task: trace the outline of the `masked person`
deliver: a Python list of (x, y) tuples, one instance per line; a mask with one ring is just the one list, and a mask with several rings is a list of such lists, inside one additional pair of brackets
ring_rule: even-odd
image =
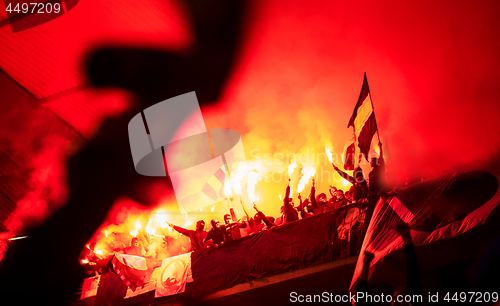
[(168, 225), (178, 232), (190, 238), (191, 246), (191, 250), (194, 251), (198, 251), (207, 248), (207, 246), (205, 243), (205, 238), (207, 237), (207, 233), (204, 229), (205, 223), (203, 220), (199, 220), (196, 224), (196, 230), (190, 230), (168, 223)]

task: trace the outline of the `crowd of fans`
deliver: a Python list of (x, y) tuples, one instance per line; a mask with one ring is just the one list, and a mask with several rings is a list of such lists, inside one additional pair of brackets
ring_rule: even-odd
[(330, 186), (330, 198), (324, 193), (316, 194), (315, 180), (312, 178), (312, 185), (309, 195), (304, 200), (299, 193), (298, 198), (299, 202), (296, 206), (290, 196), (290, 185), (287, 186), (280, 216), (276, 218), (266, 215), (254, 204), (255, 213), (253, 217), (245, 210), (245, 216), (238, 220), (232, 207), (229, 214), (224, 215), (224, 224), (221, 225), (217, 219), (211, 219), (211, 228), (207, 233), (203, 219), (197, 222), (196, 230), (190, 230), (168, 223), (172, 228), (183, 235), (190, 238), (192, 251), (197, 251), (211, 247), (218, 247), (230, 241), (305, 218), (325, 212), (355, 207), (359, 210), (356, 216), (357, 225), (367, 224), (369, 219), (379, 196), (387, 194), (385, 190), (385, 165), (383, 157), (379, 158), (373, 157), (371, 161), (372, 170), (369, 174), (369, 181), (365, 179), (361, 168), (357, 167), (351, 176), (339, 169), (336, 165), (331, 164), (339, 174), (353, 186), (344, 194), (343, 190)]

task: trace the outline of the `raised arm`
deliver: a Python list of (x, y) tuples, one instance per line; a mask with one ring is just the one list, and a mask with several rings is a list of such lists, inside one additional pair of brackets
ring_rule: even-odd
[(318, 208), (318, 204), (316, 200), (315, 193), (315, 187), (314, 184), (311, 188), (310, 197), (310, 201), (314, 210), (316, 210)]
[(288, 201), (290, 194), (290, 187), (289, 183), (286, 189), (285, 197), (285, 201), (286, 200)]
[(346, 173), (341, 170), (336, 166), (333, 163), (332, 165), (337, 172), (338, 172), (341, 177), (353, 184), (355, 183), (355, 179), (354, 178), (350, 176)]
[(190, 230), (174, 225), (168, 222), (167, 223), (168, 225), (175, 230), (180, 233), (184, 235), (189, 237), (189, 234)]
[(276, 225), (273, 223), (259, 210), (258, 209), (256, 205), (254, 205), (254, 208), (257, 212), (261, 218), (264, 223), (265, 223), (268, 228), (274, 227)]

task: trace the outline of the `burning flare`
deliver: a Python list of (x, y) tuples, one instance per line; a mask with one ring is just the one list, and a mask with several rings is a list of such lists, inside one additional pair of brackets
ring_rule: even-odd
[(135, 225), (135, 229), (131, 231), (130, 230), (130, 234), (134, 237), (135, 237), (139, 234), (138, 233), (142, 226), (140, 222), (140, 220), (137, 220), (136, 224)]
[(294, 162), (288, 166), (288, 174), (291, 179), (291, 177), (294, 171), (297, 166), (296, 162)]
[(330, 163), (333, 163), (332, 148), (328, 147), (325, 147), (326, 154)]
[(227, 198), (230, 198), (232, 195), (233, 194), (231, 184), (232, 186), (230, 178), (226, 178), (225, 182), (224, 183), (224, 192)]
[(314, 166), (305, 166), (302, 170), (302, 177), (299, 182), (297, 190), (300, 194), (304, 189), (306, 184), (308, 183), (309, 179), (315, 175), (316, 170)]
[(259, 180), (259, 176), (257, 172), (255, 171), (251, 171), (248, 173), (247, 182), (247, 192), (250, 199), (251, 203), (254, 203), (255, 201), (255, 187)]

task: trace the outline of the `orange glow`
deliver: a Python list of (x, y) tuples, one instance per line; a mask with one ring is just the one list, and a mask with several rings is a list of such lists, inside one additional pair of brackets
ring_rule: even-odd
[(297, 190), (299, 193), (303, 191), (310, 178), (312, 178), (315, 174), (316, 170), (314, 166), (307, 166), (302, 169), (302, 173), (303, 175), (299, 182), (297, 189)]
[(255, 171), (251, 171), (248, 173), (247, 182), (247, 192), (250, 199), (251, 203), (254, 203), (255, 201), (255, 187), (259, 180), (258, 173)]
[(294, 162), (288, 166), (288, 176), (291, 177), (294, 171), (297, 166), (298, 165)]
[(229, 178), (225, 178), (227, 179), (224, 182), (224, 192), (227, 197), (231, 197), (232, 196), (232, 192), (231, 181)]
[(333, 163), (332, 148), (328, 147), (325, 147), (325, 149), (328, 159), (330, 163)]

